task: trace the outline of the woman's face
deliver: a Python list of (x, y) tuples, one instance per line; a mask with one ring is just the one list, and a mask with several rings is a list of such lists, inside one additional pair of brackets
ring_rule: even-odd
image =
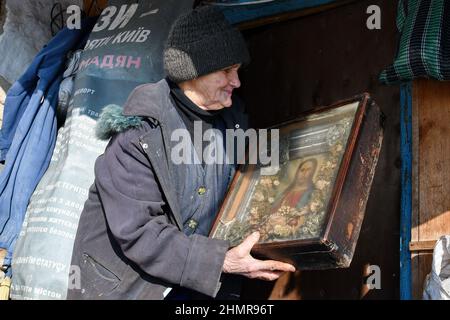
[(195, 103), (201, 108), (205, 110), (218, 110), (232, 105), (232, 93), (234, 89), (239, 88), (241, 84), (239, 79), (238, 72), (241, 65), (237, 64), (227, 68), (208, 74), (192, 80), (191, 85), (191, 90), (194, 90), (196, 95)]

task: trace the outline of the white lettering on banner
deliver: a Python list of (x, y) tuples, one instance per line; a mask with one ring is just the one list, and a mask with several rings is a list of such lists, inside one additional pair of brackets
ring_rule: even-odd
[(132, 39), (136, 32), (136, 30), (132, 30), (134, 31), (126, 32), (124, 37), (123, 38), (121, 42), (131, 42)]
[[(46, 212), (59, 214), (75, 218), (78, 218), (78, 214), (75, 213), (69, 210), (56, 207), (40, 207), (41, 206), (46, 206), (49, 204), (59, 205), (64, 206), (70, 209), (82, 210), (84, 203), (79, 204), (72, 201), (68, 201), (63, 198), (53, 197), (49, 199), (41, 199), (37, 201), (29, 208), (30, 212), (37, 214), (38, 213)], [(74, 226), (70, 224), (69, 228), (74, 228)], [(35, 218), (30, 218), (29, 222), (33, 222), (31, 219)], [(42, 221), (36, 221), (39, 222), (44, 222)], [(35, 206), (40, 206), (38, 207), (33, 207)]]
[(65, 231), (59, 230), (52, 227), (51, 227), (49, 231), (49, 234), (53, 234), (58, 236), (72, 240), (75, 240), (75, 234), (70, 233)]
[[(89, 94), (93, 95), (95, 92), (95, 90), (88, 88), (81, 88), (83, 89), (79, 89), (75, 91), (74, 96), (81, 94)], [(81, 65), (80, 63), (80, 67), (81, 69)], [(70, 119), (71, 121), (71, 118)]]
[[(32, 291), (32, 287), (24, 285), (14, 285), (14, 283), (10, 286), (16, 291), (20, 291), (28, 293), (31, 293)], [(14, 299), (13, 295), (11, 295), (11, 298)], [(21, 297), (19, 296), (18, 296), (19, 298)]]
[(31, 233), (46, 233), (48, 232), (48, 228), (46, 227), (28, 227), (26, 230), (26, 232)]
[(44, 199), (40, 199), (34, 203), (39, 204), (40, 204), (44, 205), (48, 203), (53, 203), (57, 202), (57, 199), (54, 197), (50, 197), (52, 198)]
[(56, 224), (61, 226), (66, 227), (70, 229), (77, 230), (78, 225), (62, 219), (56, 218), (49, 218), (48, 221), (50, 223)]
[(90, 50), (96, 48), (97, 44), (101, 41), (99, 40), (88, 40), (86, 44), (84, 49), (85, 51)]
[(74, 219), (78, 220), (80, 215), (76, 212), (65, 209), (62, 209), (57, 207), (53, 207), (49, 206), (50, 207), (43, 207), (33, 208), (29, 209), (30, 214), (40, 214), (44, 213), (60, 215), (65, 217)]
[[(141, 32), (145, 33), (146, 35), (147, 31), (149, 35), (150, 31), (151, 30), (144, 30), (144, 28), (143, 27), (139, 27), (135, 35), (131, 40), (131, 42), (135, 42), (135, 41), (139, 42), (141, 41), (137, 41), (137, 39), (141, 34)], [(145, 41), (147, 38), (146, 36)]]
[[(136, 12), (139, 4), (133, 4), (129, 5), (122, 5), (119, 10), (119, 13), (116, 6), (110, 6), (104, 9), (98, 21), (94, 27), (93, 32), (101, 31), (107, 28), (109, 30), (113, 30), (117, 28), (121, 29), (125, 27), (129, 22), (132, 18)], [(113, 18), (116, 13), (117, 12), (117, 16), (113, 19)]]
[(47, 222), (47, 217), (30, 217), (28, 223), (34, 223), (43, 222)]
[[(45, 191), (50, 191), (56, 188), (61, 188), (67, 190), (71, 192), (81, 194), (79, 195), (87, 196), (88, 194), (88, 189), (80, 187), (68, 182), (60, 181), (58, 181), (54, 184), (50, 184), (46, 186), (41, 189), (37, 190), (34, 194), (41, 194)], [(48, 199), (48, 201), (53, 202), (57, 202), (56, 197), (52, 197)], [(35, 203), (39, 203), (39, 201), (42, 201), (46, 199), (41, 199)]]
[(34, 288), (34, 294), (39, 295), (44, 297), (48, 297), (56, 299), (61, 299), (62, 297), (63, 296), (59, 293), (42, 288)]
[(117, 7), (113, 6), (109, 6), (102, 11), (102, 13), (92, 31), (93, 32), (97, 32), (103, 30), (108, 27), (111, 21), (111, 19), (117, 11)]
[(70, 191), (76, 193), (86, 196), (88, 195), (88, 189), (80, 187), (70, 183), (61, 181), (57, 181), (55, 185), (58, 189), (60, 187), (62, 188)]
[(151, 32), (151, 30), (143, 30), (139, 35), (135, 41), (141, 43), (147, 41), (148, 37)]
[(107, 45), (113, 38), (113, 36), (109, 36), (111, 37), (100, 38), (102, 39), (88, 40), (87, 42), (84, 49), (85, 51), (94, 49)]
[(29, 264), (44, 268), (56, 270), (54, 271), (58, 272), (67, 272), (68, 270), (68, 266), (62, 263), (47, 259), (46, 259), (39, 257), (30, 256), (27, 256), (23, 257), (15, 257), (12, 264), (15, 266), (22, 264)]
[(99, 116), (99, 112), (97, 112), (89, 109), (88, 108), (87, 113), (89, 116), (93, 116), (98, 118)]
[(147, 41), (149, 34), (150, 36), (151, 30), (145, 29), (143, 27), (137, 28), (139, 29), (121, 32), (114, 36), (114, 40), (113, 38), (112, 44), (117, 44), (133, 42), (139, 42), (139, 43)]
[(113, 40), (112, 43), (112, 44), (121, 43), (122, 41), (121, 37), (125, 35), (130, 31), (125, 31), (123, 32), (122, 32), (116, 35)]
[[(141, 57), (125, 56), (121, 56), (107, 55), (101, 58), (98, 56), (81, 61), (79, 68), (80, 71), (88, 67), (93, 64), (100, 68), (121, 68), (125, 67), (129, 69), (133, 67), (136, 69), (140, 69), (142, 60)], [(78, 89), (75, 93), (76, 96), (77, 92), (79, 95)]]
[(83, 208), (83, 204), (80, 204), (73, 201), (66, 200), (64, 204), (64, 206), (80, 210), (84, 209)]
[(117, 27), (121, 28), (125, 27), (134, 15), (138, 7), (138, 4), (133, 4), (128, 8), (127, 9), (127, 5), (122, 5), (119, 12), (114, 21), (111, 25), (108, 30), (113, 30), (117, 28)]

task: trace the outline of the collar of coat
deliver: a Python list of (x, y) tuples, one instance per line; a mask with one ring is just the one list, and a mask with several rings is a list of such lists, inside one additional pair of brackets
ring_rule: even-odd
[(131, 128), (136, 128), (140, 126), (144, 118), (149, 118), (158, 123), (162, 117), (162, 106), (170, 104), (170, 89), (165, 79), (156, 83), (146, 84), (136, 87), (130, 95), (123, 108), (121, 106), (112, 104), (104, 107), (96, 125), (96, 136), (102, 140), (107, 140), (113, 135), (127, 130)]

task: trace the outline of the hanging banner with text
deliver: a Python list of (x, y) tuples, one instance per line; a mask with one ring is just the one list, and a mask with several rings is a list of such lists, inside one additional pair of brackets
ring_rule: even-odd
[[(88, 195), (88, 191), (94, 180), (94, 164), (96, 159), (104, 150), (107, 143), (96, 138), (94, 132), (96, 122), (103, 107), (110, 104), (123, 105), (131, 91), (140, 84), (159, 81), (164, 76), (162, 57), (164, 43), (172, 23), (180, 14), (191, 9), (193, 5), (193, 0), (122, 1), (112, 0), (103, 11), (92, 32), (81, 56), (65, 124), (59, 130), (56, 144), (51, 163), (32, 196), (15, 250), (12, 263), (13, 279), (11, 294), (11, 299), (65, 299), (68, 285), (77, 285), (77, 269), (70, 266), (72, 252), (80, 215)], [(75, 278), (69, 280), (69, 274)]]

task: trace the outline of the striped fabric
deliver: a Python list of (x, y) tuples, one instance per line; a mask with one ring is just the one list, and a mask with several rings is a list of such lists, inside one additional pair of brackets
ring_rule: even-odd
[(397, 27), (401, 34), (398, 53), (394, 63), (385, 69), (380, 76), (381, 83), (392, 84), (407, 81), (420, 77), (433, 78), (439, 80), (450, 80), (450, 0), (399, 0), (397, 18)]

